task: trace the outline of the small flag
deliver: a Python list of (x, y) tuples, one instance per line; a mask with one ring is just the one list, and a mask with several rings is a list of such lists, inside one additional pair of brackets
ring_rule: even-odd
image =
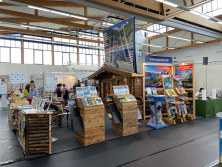
[(138, 84), (140, 81), (140, 79), (138, 77), (136, 81)]
[(114, 79), (116, 77), (113, 75), (112, 79)]
[(127, 81), (127, 80), (126, 76), (123, 81)]

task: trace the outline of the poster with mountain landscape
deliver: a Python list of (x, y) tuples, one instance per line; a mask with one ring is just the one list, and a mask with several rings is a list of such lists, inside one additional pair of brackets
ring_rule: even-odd
[(107, 65), (114, 68), (118, 68), (132, 72), (137, 72), (136, 66), (135, 47), (135, 17), (131, 17), (131, 18), (125, 20), (119, 23), (104, 30), (103, 31), (104, 42), (105, 52), (105, 61), (106, 65)]
[(181, 76), (182, 86), (185, 88), (192, 88), (193, 86), (193, 65), (185, 65), (181, 66), (175, 66), (175, 75), (179, 75)]
[(172, 70), (171, 66), (164, 66), (150, 65), (146, 65), (144, 66), (145, 72), (145, 88), (150, 87), (163, 88), (162, 79), (161, 75), (171, 75), (172, 71)]

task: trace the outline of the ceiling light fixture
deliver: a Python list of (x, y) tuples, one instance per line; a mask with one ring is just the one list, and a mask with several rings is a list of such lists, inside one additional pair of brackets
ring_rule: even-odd
[(36, 29), (38, 29), (40, 28), (32, 26), (26, 25), (20, 25), (23, 27)]
[(114, 24), (106, 22), (101, 23), (104, 25), (113, 26)]
[(83, 17), (75, 15), (70, 15), (70, 17), (78, 18), (79, 19), (88, 20), (88, 18)]
[(163, 3), (173, 7), (178, 7), (179, 5), (172, 3), (173, 2), (164, 1)]
[(49, 12), (51, 11), (49, 10), (44, 8), (32, 6), (30, 5), (27, 7), (30, 8), (44, 11)]
[(49, 11), (52, 13), (53, 13), (66, 16), (71, 16), (69, 14), (65, 13), (52, 10)]

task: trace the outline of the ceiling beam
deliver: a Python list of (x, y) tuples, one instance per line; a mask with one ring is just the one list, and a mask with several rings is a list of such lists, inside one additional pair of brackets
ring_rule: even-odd
[[(53, 34), (43, 32), (39, 31), (35, 31), (23, 29), (14, 28), (8, 27), (0, 26), (0, 30), (8, 31), (10, 31), (12, 33), (24, 33), (36, 35), (51, 37), (63, 38), (68, 39), (77, 40), (89, 42), (99, 43), (103, 44), (103, 41), (94, 40), (81, 38), (68, 36)], [(0, 32), (1, 35), (1, 31)]]
[[(84, 5), (80, 5), (75, 3), (63, 1), (55, 1), (39, 0), (17, 0), (20, 2), (28, 3), (32, 3), (34, 5), (48, 7), (85, 7)], [(16, 6), (18, 5), (14, 5), (6, 3), (0, 3), (0, 6)]]
[(14, 11), (5, 9), (1, 9), (0, 12), (2, 14), (14, 16), (25, 18), (36, 20), (40, 21), (53, 23), (56, 24), (64, 25), (74, 27), (84, 28), (89, 29), (93, 29), (93, 26), (88, 26), (80, 24), (70, 22), (63, 20), (65, 19), (59, 20), (55, 20), (52, 18), (45, 17), (41, 16), (38, 16), (30, 14)]
[[(6, 17), (8, 18), (3, 17), (5, 18), (0, 18), (0, 20), (5, 21), (19, 23), (24, 23), (28, 22), (31, 23), (46, 22), (41, 20), (36, 20), (32, 19), (19, 17), (20, 18), (10, 18)], [(53, 20), (60, 21), (60, 20), (64, 20), (70, 22), (84, 22), (84, 20), (75, 18), (53, 18)], [(99, 20), (103, 18), (104, 17), (91, 17), (89, 18), (97, 19)]]
[(180, 47), (179, 47), (176, 49), (165, 50), (161, 51), (155, 52), (149, 55), (154, 55), (168, 52), (177, 51), (183, 49), (194, 47), (208, 44), (213, 43), (221, 42), (222, 40), (218, 39), (215, 40), (207, 41), (207, 43), (198, 43), (184, 46)]
[[(104, 0), (104, 2), (101, 0), (80, 0), (82, 1), (76, 0), (66, 0), (68, 1), (76, 3), (83, 5), (86, 5), (90, 7), (102, 10), (106, 10), (107, 12), (111, 12), (117, 14), (129, 17), (134, 16), (137, 18), (136, 19), (157, 24), (166, 25), (164, 26), (172, 27), (186, 31), (192, 32), (203, 35), (219, 39), (222, 39), (222, 34), (216, 31), (210, 30), (206, 28), (189, 23), (184, 22), (173, 19), (170, 19), (165, 21), (151, 17), (149, 13), (147, 11), (137, 8), (132, 7), (127, 5), (121, 4), (117, 2), (109, 0)], [(162, 16), (157, 14), (153, 13), (151, 14), (155, 15)], [(195, 17), (193, 14), (191, 17)], [(208, 25), (205, 26), (208, 27)], [(209, 24), (211, 23), (210, 21)], [(222, 30), (222, 25), (221, 28)]]
[[(172, 30), (164, 33), (167, 34), (172, 34), (180, 31), (182, 30), (177, 29), (173, 29), (175, 30)], [(151, 40), (162, 37), (161, 35), (157, 35), (153, 36), (148, 38), (150, 40)]]

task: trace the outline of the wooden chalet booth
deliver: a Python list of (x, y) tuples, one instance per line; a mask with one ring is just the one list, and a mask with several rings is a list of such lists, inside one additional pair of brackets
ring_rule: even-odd
[[(116, 68), (112, 68), (107, 66), (108, 65), (104, 65), (104, 66), (94, 73), (87, 78), (89, 79), (98, 80), (99, 82), (99, 95), (102, 99), (108, 96), (112, 96), (115, 103), (116, 103), (118, 111), (119, 111), (123, 121), (124, 122), (116, 124), (112, 123), (112, 128), (114, 132), (123, 136), (133, 134), (138, 132), (138, 121), (137, 108), (139, 107), (142, 116), (143, 110), (143, 105), (136, 105), (138, 104), (132, 101), (124, 102), (120, 103), (117, 99), (118, 99), (114, 93), (113, 86), (126, 85), (128, 85), (130, 94), (124, 96), (128, 96), (132, 95), (136, 97), (139, 97), (143, 99), (143, 90), (144, 84), (143, 80), (144, 76), (139, 74)], [(107, 114), (111, 112), (110, 111), (108, 105), (104, 102)], [(127, 110), (126, 111), (127, 105), (131, 109)], [(129, 118), (131, 119), (133, 120), (129, 120)], [(133, 103), (134, 107), (132, 105)]]

